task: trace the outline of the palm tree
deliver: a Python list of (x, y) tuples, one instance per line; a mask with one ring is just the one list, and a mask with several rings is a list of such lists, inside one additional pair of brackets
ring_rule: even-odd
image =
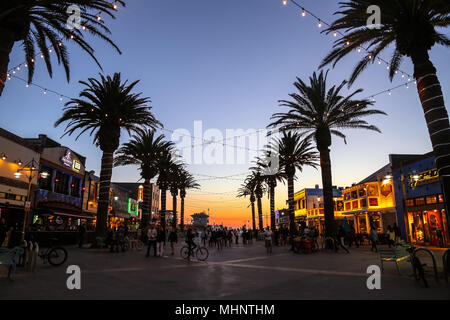
[(183, 170), (180, 174), (179, 179), (180, 197), (181, 201), (180, 202), (180, 226), (183, 231), (184, 227), (184, 202), (186, 195), (186, 190), (189, 189), (197, 189), (201, 186), (195, 181), (195, 179), (192, 174), (191, 174), (185, 170)]
[(255, 194), (255, 181), (247, 179), (246, 178), (244, 182), (241, 186), (238, 191), (237, 197), (244, 197), (249, 196), (250, 198), (252, 217), (252, 227), (254, 231), (256, 228), (255, 206), (254, 203), (256, 201)]
[(173, 203), (172, 208), (173, 216), (171, 226), (176, 228), (177, 222), (177, 197), (179, 192), (180, 184), (180, 179), (181, 173), (185, 170), (182, 163), (178, 164), (174, 164), (170, 170), (169, 173), (169, 184), (170, 192), (172, 196)]
[(161, 225), (165, 232), (166, 228), (166, 213), (167, 191), (170, 186), (172, 172), (178, 167), (179, 163), (175, 159), (173, 155), (172, 150), (161, 152), (156, 164), (158, 168), (159, 172), (157, 183), (161, 193), (161, 204), (160, 217)]
[(122, 145), (122, 147), (117, 151), (114, 166), (137, 165), (140, 167), (140, 172), (141, 176), (144, 180), (141, 227), (145, 227), (151, 219), (151, 180), (156, 177), (159, 171), (157, 165), (157, 159), (161, 152), (164, 152), (171, 149), (174, 143), (164, 140), (165, 136), (163, 135), (155, 136), (155, 131), (148, 129), (140, 131), (138, 134), (133, 135), (130, 141)]
[[(106, 0), (69, 0), (53, 1), (31, 0), (0, 1), (0, 97), (3, 91), (8, 72), (9, 57), (15, 43), (20, 42), (24, 49), (28, 74), (28, 83), (31, 83), (34, 74), (36, 53), (38, 49), (51, 77), (53, 73), (50, 52), (54, 52), (58, 63), (63, 65), (68, 82), (70, 78), (69, 54), (65, 43), (69, 42), (74, 43), (89, 55), (101, 67), (99, 62), (94, 54), (94, 50), (85, 39), (86, 34), (96, 36), (104, 40), (120, 53), (119, 49), (109, 37), (110, 31), (106, 26), (104, 20), (100, 18), (99, 13), (114, 18), (114, 13), (119, 5), (126, 6), (123, 0), (117, 0), (114, 4)], [(83, 19), (82, 26), (71, 30), (68, 26), (68, 10), (70, 6), (77, 6), (81, 10), (80, 15)]]
[[(249, 186), (253, 186), (253, 194), (255, 198), (257, 203), (258, 217), (258, 225), (260, 230), (264, 229), (263, 225), (262, 200), (265, 191), (264, 186), (264, 179), (261, 173), (261, 168), (254, 169), (250, 168), (251, 172), (246, 178), (246, 182)], [(252, 230), (256, 231), (255, 224)], [(252, 210), (253, 208), (253, 204), (254, 200), (252, 203)]]
[(313, 149), (311, 143), (311, 139), (302, 139), (301, 134), (288, 131), (290, 132), (283, 131), (282, 136), (274, 141), (271, 145), (271, 149), (278, 153), (279, 157), (279, 164), (285, 178), (286, 178), (288, 187), (288, 196), (289, 216), (291, 241), (294, 234), (296, 234), (294, 198), (294, 180), (296, 176), (296, 171), (302, 171), (304, 166), (310, 166), (316, 168), (317, 166), (318, 155)]
[(128, 134), (137, 133), (143, 128), (155, 128), (161, 125), (150, 111), (149, 98), (131, 92), (139, 81), (128, 84), (128, 81), (122, 82), (120, 73), (116, 73), (113, 77), (100, 75), (100, 80), (89, 78), (88, 82), (80, 81), (86, 88), (80, 93), (80, 98), (72, 99), (65, 104), (64, 113), (55, 123), (55, 127), (67, 121), (64, 135), (71, 135), (80, 130), (76, 140), (84, 133), (89, 131), (95, 145), (103, 151), (100, 178), (99, 203), (97, 215), (96, 236), (104, 236), (106, 228), (112, 170), (114, 159), (114, 152), (118, 149), (122, 129), (126, 130)]
[(276, 150), (268, 149), (264, 151), (264, 158), (257, 158), (257, 167), (262, 168), (262, 177), (267, 185), (268, 193), (270, 201), (271, 227), (272, 230), (275, 230), (275, 190), (278, 181), (283, 181), (286, 177), (284, 173), (279, 166), (279, 156)]
[[(450, 47), (450, 40), (445, 34), (438, 32), (437, 28), (447, 28), (450, 24), (450, 2), (446, 0), (377, 0), (373, 1), (361, 0), (351, 0), (341, 3), (341, 11), (336, 13), (343, 16), (333, 22), (326, 32), (334, 32), (339, 30), (350, 31), (336, 41), (333, 49), (322, 62), (322, 66), (331, 63), (335, 64), (355, 49), (367, 47), (367, 56), (363, 57), (356, 66), (350, 78), (350, 84), (354, 82), (357, 77), (370, 63), (374, 63), (383, 50), (391, 46), (395, 48), (389, 66), (389, 77), (391, 81), (397, 73), (403, 57), (409, 57), (414, 65), (414, 77), (417, 83), (417, 89), (425, 117), (436, 161), (437, 168), (446, 198), (446, 213), (450, 213), (450, 125), (447, 111), (445, 107), (442, 89), (436, 73), (436, 69), (430, 59), (428, 51), (436, 44)], [(366, 12), (369, 5), (376, 5), (381, 9), (382, 17), (379, 29), (368, 29), (366, 24), (368, 16)]]
[(347, 128), (352, 129), (364, 129), (381, 132), (376, 126), (370, 125), (362, 118), (366, 116), (385, 113), (379, 110), (369, 108), (374, 103), (367, 99), (358, 100), (353, 98), (356, 94), (361, 93), (362, 89), (357, 90), (345, 97), (340, 95), (340, 91), (348, 83), (344, 80), (338, 87), (334, 86), (327, 90), (327, 75), (321, 71), (318, 77), (315, 72), (310, 79), (310, 86), (298, 78), (294, 84), (299, 92), (290, 94), (293, 101), (280, 100), (281, 105), (289, 108), (289, 112), (273, 114), (272, 119), (278, 119), (269, 126), (281, 126), (286, 130), (298, 130), (306, 135), (306, 139), (314, 138), (320, 155), (324, 203), (326, 236), (335, 236), (333, 196), (330, 151), (332, 141), (331, 134), (346, 140), (346, 136), (339, 130)]

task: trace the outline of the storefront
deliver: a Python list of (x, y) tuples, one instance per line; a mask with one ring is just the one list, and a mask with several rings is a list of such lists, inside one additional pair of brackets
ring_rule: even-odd
[(396, 207), (398, 218), (398, 223), (403, 227), (402, 230), (407, 241), (420, 246), (450, 247), (450, 237), (447, 218), (443, 196), (434, 158), (433, 153), (429, 153), (422, 155), (390, 155), (394, 180), (396, 199)]
[(396, 222), (396, 215), (392, 176), (390, 172), (389, 164), (382, 168), (357, 184), (343, 190), (344, 211), (342, 215), (347, 216), (349, 224), (354, 227), (357, 234), (366, 235), (370, 233), (371, 222), (381, 239), (386, 232), (388, 226), (393, 227)]

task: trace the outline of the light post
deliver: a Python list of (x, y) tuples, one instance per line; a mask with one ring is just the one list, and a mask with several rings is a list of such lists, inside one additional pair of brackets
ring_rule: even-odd
[[(24, 165), (20, 168), (14, 174), (15, 178), (20, 179), (22, 175), (22, 172), (28, 173), (28, 188), (26, 200), (24, 207), (24, 219), (23, 223), (22, 232), (21, 242), (23, 243), (25, 236), (25, 230), (28, 218), (28, 213), (30, 209), (31, 194), (32, 182), (36, 175), (37, 169), (37, 163), (34, 158), (31, 161)], [(49, 173), (45, 172), (41, 174), (42, 178), (46, 179)], [(22, 165), (21, 161), (18, 165)]]

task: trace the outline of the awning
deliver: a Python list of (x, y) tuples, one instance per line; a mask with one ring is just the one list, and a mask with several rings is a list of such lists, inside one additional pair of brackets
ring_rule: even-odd
[(48, 213), (39, 214), (42, 216), (63, 216), (78, 219), (94, 220), (97, 217), (79, 213), (60, 212), (46, 212)]

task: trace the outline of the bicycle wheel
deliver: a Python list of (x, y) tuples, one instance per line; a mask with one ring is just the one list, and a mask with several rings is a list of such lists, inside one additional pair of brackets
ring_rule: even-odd
[(136, 240), (135, 247), (138, 251), (141, 251), (144, 247), (144, 243), (142, 241), (138, 240), (137, 242)]
[(188, 259), (189, 253), (189, 248), (186, 246), (185, 246), (181, 248), (180, 252), (180, 256), (184, 259)]
[(199, 247), (196, 253), (197, 259), (200, 261), (204, 261), (208, 258), (209, 254), (209, 251), (204, 247)]
[(65, 249), (61, 247), (55, 247), (50, 250), (48, 254), (48, 262), (53, 266), (57, 266), (61, 265), (66, 262), (68, 254), (67, 253), (66, 249)]

